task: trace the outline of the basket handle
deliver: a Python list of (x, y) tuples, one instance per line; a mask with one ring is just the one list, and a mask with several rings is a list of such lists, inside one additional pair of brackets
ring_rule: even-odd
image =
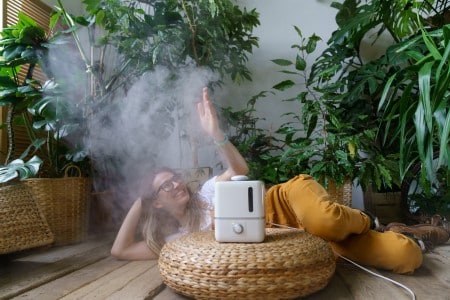
[[(81, 169), (77, 166), (72, 164), (70, 165), (69, 165), (65, 168), (64, 177), (80, 177), (82, 176)], [(75, 175), (73, 174), (78, 174), (78, 176), (69, 176), (71, 175)], [(74, 169), (75, 171), (70, 172), (71, 169)]]

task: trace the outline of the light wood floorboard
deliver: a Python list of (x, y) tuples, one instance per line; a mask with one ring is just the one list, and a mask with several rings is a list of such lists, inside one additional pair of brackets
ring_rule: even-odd
[[(130, 262), (114, 259), (109, 254), (113, 236), (99, 238), (94, 237), (84, 243), (63, 247), (43, 248), (13, 256), (1, 256), (0, 275), (0, 299), (136, 299), (179, 300), (188, 299), (165, 286), (159, 274), (157, 261), (140, 261)], [(412, 299), (412, 297), (405, 289), (383, 279), (375, 276), (347, 262), (338, 262), (335, 274), (326, 288), (305, 298), (309, 300), (328, 299), (338, 300), (351, 299), (361, 300)], [(423, 266), (416, 271), (414, 275), (400, 275), (373, 269), (369, 269), (409, 287), (415, 294), (417, 300), (450, 300), (450, 242), (445, 245), (438, 247), (432, 252), (425, 254)]]

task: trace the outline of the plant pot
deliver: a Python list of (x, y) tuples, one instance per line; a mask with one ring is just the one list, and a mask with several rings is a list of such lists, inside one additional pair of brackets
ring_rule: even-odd
[(320, 181), (319, 179), (319, 183), (323, 185), (327, 191), (329, 195), (332, 202), (336, 202), (351, 207), (352, 203), (352, 183), (350, 179), (345, 180), (343, 184), (338, 186), (335, 181), (329, 178), (328, 177), (327, 184), (326, 186), (321, 179)]
[(401, 205), (401, 191), (395, 191), (375, 192), (370, 185), (364, 193), (364, 204), (365, 210), (369, 211), (378, 217), (379, 221), (383, 224), (387, 224), (393, 222), (403, 222), (403, 217)]
[(51, 231), (47, 221), (32, 195), (29, 188), (22, 183), (0, 187), (0, 254), (5, 254), (32, 248), (51, 244), (54, 240), (54, 236)]
[(38, 204), (42, 210), (55, 237), (55, 245), (67, 245), (83, 241), (87, 236), (88, 229), (89, 215), (91, 185), (91, 179), (83, 177), (66, 177), (60, 178), (36, 178), (24, 180), (24, 184), (29, 187)]

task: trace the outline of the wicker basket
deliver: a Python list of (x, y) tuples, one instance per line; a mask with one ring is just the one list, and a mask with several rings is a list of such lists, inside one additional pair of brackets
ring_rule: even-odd
[(350, 180), (346, 180), (343, 185), (339, 186), (337, 186), (336, 182), (333, 180), (328, 179), (328, 185), (326, 188), (327, 191), (330, 196), (331, 201), (346, 205), (351, 207), (352, 203), (352, 183)]
[(82, 176), (74, 177), (68, 176), (69, 167), (66, 171), (66, 176), (62, 178), (38, 178), (28, 179), (23, 182), (30, 187), (32, 192), (43, 212), (55, 237), (55, 245), (65, 245), (80, 242), (86, 239), (89, 219), (89, 210), (91, 186), (91, 180)]
[(50, 244), (54, 241), (54, 237), (46, 220), (39, 208), (28, 187), (20, 183), (6, 186), (0, 188), (0, 254), (10, 253), (36, 247)]
[(161, 252), (159, 260), (159, 269), (164, 282), (171, 288), (186, 296), (199, 299), (292, 299), (308, 295), (325, 287), (328, 283), (335, 271), (335, 258), (329, 245), (323, 240), (302, 231), (281, 229), (267, 229), (266, 240), (262, 243), (219, 243), (214, 240), (214, 231), (192, 233), (181, 238), (165, 244)]

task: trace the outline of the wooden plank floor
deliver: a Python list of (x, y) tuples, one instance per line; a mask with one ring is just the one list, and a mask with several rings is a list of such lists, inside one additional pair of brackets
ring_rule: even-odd
[[(156, 261), (139, 261), (130, 262), (117, 260), (109, 256), (109, 252), (113, 236), (109, 235), (101, 238), (94, 237), (83, 243), (71, 246), (44, 248), (13, 255), (0, 256), (0, 299), (138, 299), (177, 300), (188, 299), (165, 287), (160, 277)], [(339, 262), (334, 276), (326, 288), (305, 298), (309, 300), (326, 299), (381, 299), (414, 299), (406, 290), (392, 283), (370, 274), (346, 262)], [(374, 270), (376, 272), (397, 281), (413, 290), (418, 300), (450, 300), (450, 241), (446, 245), (438, 247), (432, 252), (425, 255), (423, 266), (413, 275), (400, 275)]]

